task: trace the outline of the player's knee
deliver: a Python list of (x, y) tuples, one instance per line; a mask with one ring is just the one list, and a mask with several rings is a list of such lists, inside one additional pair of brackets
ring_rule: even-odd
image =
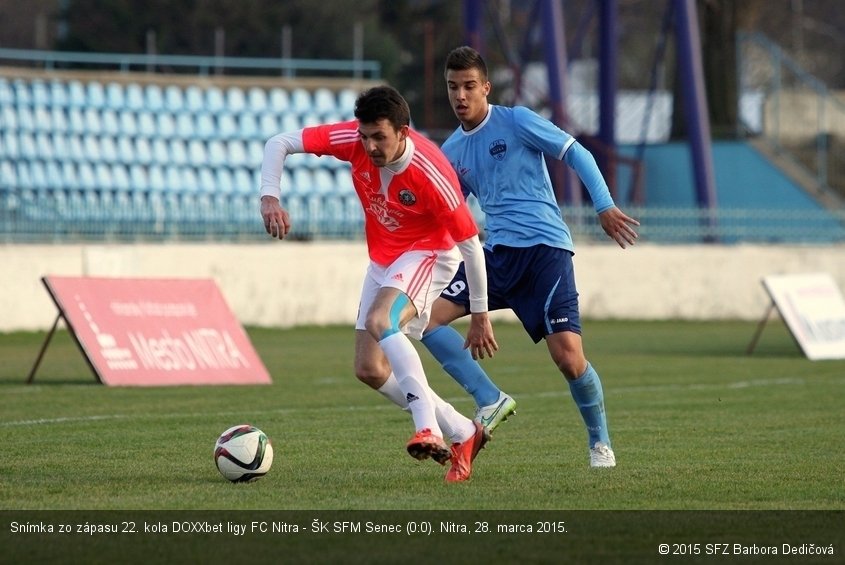
[(379, 389), (386, 381), (390, 374), (390, 369), (389, 365), (384, 365), (376, 363), (366, 362), (356, 363), (355, 370), (357, 379), (368, 386), (374, 389)]
[(555, 359), (555, 362), (558, 368), (568, 381), (573, 381), (583, 374), (586, 369), (586, 360), (582, 355), (568, 354)]
[(372, 337), (378, 341), (389, 335), (390, 335), (399, 331), (398, 324), (392, 322), (389, 316), (387, 316), (380, 312), (376, 311), (377, 312), (370, 312), (365, 321), (365, 328)]

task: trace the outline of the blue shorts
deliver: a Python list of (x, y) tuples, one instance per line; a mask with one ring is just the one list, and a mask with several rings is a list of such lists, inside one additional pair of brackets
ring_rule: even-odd
[[(488, 281), (488, 306), (490, 311), (511, 308), (536, 344), (546, 336), (558, 332), (569, 331), (581, 334), (580, 320), (572, 257), (572, 251), (542, 245), (520, 248), (497, 245), (493, 251), (484, 249)], [(465, 267), (462, 262), (457, 273), (440, 296), (465, 308), (465, 312), (469, 313), (469, 295)]]

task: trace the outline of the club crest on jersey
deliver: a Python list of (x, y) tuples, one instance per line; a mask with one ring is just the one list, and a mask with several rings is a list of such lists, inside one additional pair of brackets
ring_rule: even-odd
[(416, 202), (416, 198), (414, 194), (408, 189), (401, 189), (398, 195), (399, 200), (403, 205), (408, 206), (413, 206)]
[(503, 139), (497, 139), (490, 144), (489, 148), (489, 152), (491, 156), (500, 161), (503, 160), (507, 151), (507, 145)]

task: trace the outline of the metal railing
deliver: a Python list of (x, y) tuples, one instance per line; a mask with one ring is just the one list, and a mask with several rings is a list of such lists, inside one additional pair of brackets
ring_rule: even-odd
[(381, 63), (373, 60), (311, 59), (176, 55), (101, 53), (32, 50), (0, 48), (0, 61), (29, 64), (44, 69), (56, 69), (93, 68), (107, 70), (159, 72), (172, 69), (191, 70), (204, 76), (210, 73), (222, 74), (229, 70), (255, 70), (276, 72), (286, 77), (319, 76), (340, 76), (378, 80), (381, 76)]
[(845, 146), (845, 103), (822, 82), (807, 72), (777, 44), (760, 33), (739, 33), (737, 38), (739, 86), (742, 94), (756, 93), (761, 99), (759, 123), (747, 125), (741, 134), (761, 136), (779, 155), (789, 160), (813, 179), (820, 193), (834, 189), (845, 195), (845, 166), (841, 157), (836, 158)]

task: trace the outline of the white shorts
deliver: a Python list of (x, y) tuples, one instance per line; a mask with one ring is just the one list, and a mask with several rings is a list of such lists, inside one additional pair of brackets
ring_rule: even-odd
[(427, 251), (410, 251), (403, 254), (387, 267), (371, 261), (367, 270), (362, 290), (355, 330), (365, 330), (366, 317), (379, 290), (384, 286), (398, 289), (407, 295), (416, 308), (417, 315), (400, 330), (414, 339), (420, 339), (429, 321), (432, 305), (453, 278), (461, 261), (461, 254), (456, 246), (448, 250)]

